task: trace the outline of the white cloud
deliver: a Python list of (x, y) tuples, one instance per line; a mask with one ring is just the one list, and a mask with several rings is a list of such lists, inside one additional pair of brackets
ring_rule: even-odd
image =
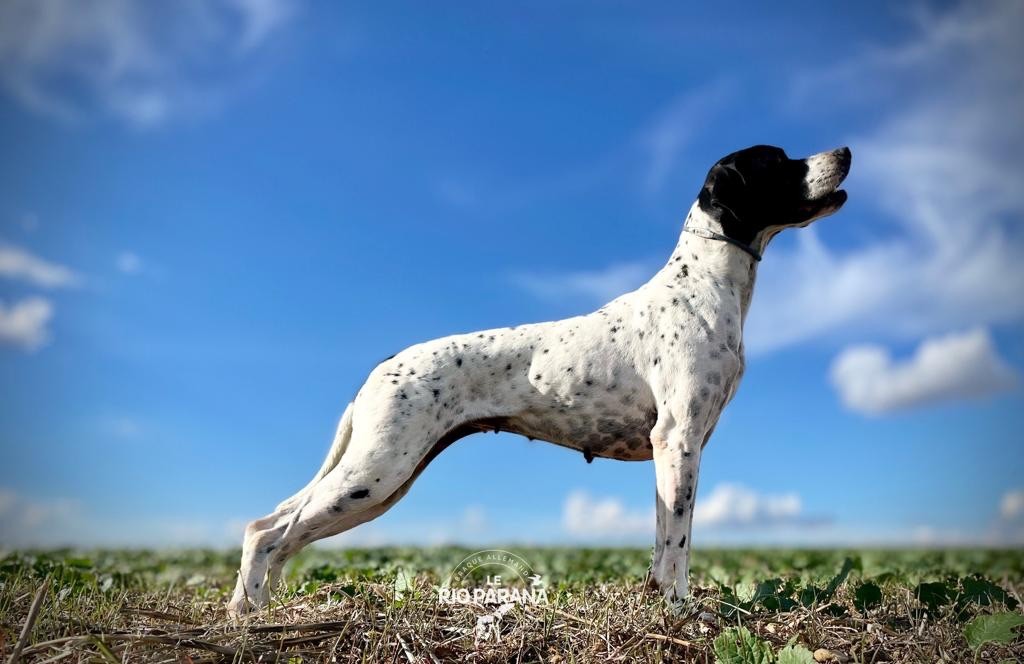
[(143, 263), (141, 258), (133, 252), (127, 251), (121, 253), (116, 257), (115, 264), (118, 270), (122, 273), (128, 275), (135, 275), (140, 273), (143, 269)]
[(0, 488), (0, 543), (11, 545), (29, 544), (43, 541), (37, 538), (42, 535), (44, 540), (47, 534), (62, 531), (64, 527), (79, 517), (81, 510), (80, 504), (75, 500), (64, 498), (34, 499), (26, 497), (11, 489)]
[(477, 532), (485, 530), (488, 524), (486, 513), (483, 507), (478, 505), (470, 505), (464, 509), (462, 517), (462, 528), (468, 531)]
[[(1024, 60), (1024, 5), (1016, 2), (968, 3), (938, 15), (920, 14), (916, 38), (889, 48), (876, 48), (834, 68), (800, 81), (819, 114), (826, 98), (853, 105), (867, 99), (875, 112), (893, 109), (868, 133), (848, 139), (855, 156), (847, 187), (853, 199), (875, 207), (893, 223), (875, 237), (862, 232), (855, 247), (842, 251), (823, 246), (813, 228), (799, 232), (795, 250), (770, 249), (762, 269), (745, 336), (751, 351), (761, 352), (828, 335), (849, 339), (865, 333), (910, 338), (958, 328), (1020, 321), (1024, 316), (1024, 276), (1022, 220), (1024, 216), (1024, 125), (1010, 119), (1024, 115), (1024, 69), (1015, 64)], [(857, 237), (858, 220), (847, 211), (820, 223), (853, 225), (848, 237)]]
[(28, 350), (35, 350), (46, 344), (51, 336), (47, 326), (53, 315), (53, 307), (49, 300), (37, 296), (29, 297), (9, 306), (0, 301), (0, 344), (15, 346)]
[(50, 262), (37, 256), (22, 248), (7, 244), (0, 244), (0, 276), (11, 279), (23, 280), (37, 286), (48, 288), (69, 287), (78, 284), (80, 279), (72, 270), (64, 266)]
[(631, 262), (612, 265), (604, 269), (563, 273), (520, 273), (513, 276), (513, 282), (539, 298), (556, 301), (568, 298), (580, 298), (597, 303), (605, 303), (642, 285), (654, 274), (655, 270), (646, 262)]
[(802, 515), (802, 504), (798, 495), (794, 493), (775, 495), (759, 494), (745, 487), (734, 484), (725, 483), (717, 485), (707, 497), (699, 497), (696, 503), (693, 522), (695, 528), (742, 527), (756, 527), (800, 524), (810, 522)]
[(297, 4), (291, 0), (188, 0), (172, 3), (138, 3), (127, 0), (9, 0), (0, 4), (0, 82), (11, 95), (30, 109), (62, 120), (75, 121), (98, 113), (112, 115), (139, 127), (151, 127), (183, 112), (202, 110), (217, 104), (239, 70), (291, 17)]
[(104, 433), (114, 437), (126, 440), (133, 440), (138, 439), (146, 432), (146, 428), (141, 421), (136, 418), (125, 415), (120, 415), (104, 419), (101, 423), (101, 428)]
[(1001, 499), (1000, 508), (1000, 515), (1004, 520), (1011, 521), (1024, 518), (1024, 489), (1019, 489), (1006, 492)]
[(468, 209), (473, 207), (478, 203), (479, 197), (472, 187), (465, 181), (453, 178), (445, 178), (437, 183), (434, 188), (436, 196), (443, 202), (452, 207), (462, 209)]
[(833, 362), (830, 373), (832, 381), (845, 405), (852, 410), (870, 414), (876, 414), (941, 401), (983, 396), (1011, 388), (1017, 383), (1017, 375), (997, 354), (988, 333), (981, 328), (960, 334), (953, 334), (924, 340), (910, 359), (900, 363), (894, 362), (886, 348), (872, 345), (853, 346), (844, 350)]
[(239, 50), (244, 51), (258, 47), (276, 31), (292, 18), (296, 10), (296, 0), (228, 0), (227, 4), (234, 7), (242, 19), (242, 31), (238, 46)]
[(0, 519), (4, 518), (14, 507), (16, 503), (17, 497), (14, 491), (8, 489), (0, 488)]
[(29, 233), (33, 232), (38, 229), (39, 225), (38, 217), (32, 213), (26, 213), (21, 216), (18, 221), (18, 224), (24, 232)]
[[(48, 327), (54, 312), (53, 304), (49, 299), (39, 296), (30, 296), (9, 305), (0, 300), (0, 345), (16, 346), (28, 350), (35, 350), (46, 344), (51, 337)], [(46, 288), (73, 287), (81, 282), (80, 277), (69, 268), (43, 259), (22, 248), (7, 244), (0, 244), (0, 277), (24, 281), (36, 286)]]
[(917, 525), (909, 530), (909, 539), (905, 536), (897, 537), (896, 541), (904, 545), (919, 547), (940, 548), (970, 546), (977, 546), (985, 544), (992, 545), (1002, 540), (989, 533), (970, 532), (959, 528), (939, 527), (928, 525)]
[(477, 545), (503, 540), (502, 536), (495, 531), (484, 506), (471, 504), (458, 511), (439, 513), (432, 517), (413, 519), (403, 518), (392, 513), (370, 523), (364, 524), (315, 544), (326, 548), (339, 547), (370, 547), (394, 545), (440, 546), (445, 545)]
[(586, 491), (577, 490), (568, 495), (563, 505), (562, 521), (564, 529), (569, 536), (600, 538), (621, 538), (639, 535), (653, 534), (655, 526), (655, 515), (654, 508), (647, 510), (630, 510), (620, 499), (613, 497), (598, 498), (590, 496)]
[[(699, 495), (696, 501), (693, 526), (703, 536), (711, 533), (748, 532), (752, 529), (768, 529), (792, 526), (819, 526), (825, 519), (809, 517), (804, 513), (800, 497), (794, 493), (778, 494), (761, 494), (738, 484), (722, 483), (717, 485), (706, 495)], [(632, 539), (654, 535), (656, 521), (654, 505), (647, 509), (631, 509), (618, 497), (595, 497), (582, 490), (570, 492), (563, 505), (562, 522), (564, 533), (575, 538), (612, 539)]]
[(137, 547), (142, 546), (238, 546), (241, 542), (241, 535), (245, 522), (238, 518), (224, 519), (154, 514), (142, 516), (126, 514), (96, 514), (78, 499), (58, 496), (31, 496), (8, 488), (0, 487), (0, 546), (29, 547), (78, 546), (84, 547), (111, 546)]

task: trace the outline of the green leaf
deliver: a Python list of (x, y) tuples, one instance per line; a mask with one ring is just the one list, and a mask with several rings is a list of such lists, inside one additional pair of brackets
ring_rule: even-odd
[(851, 571), (855, 568), (859, 570), (861, 567), (860, 559), (855, 560), (847, 556), (844, 561), (843, 565), (839, 573), (831, 580), (826, 589), (827, 599), (831, 600), (838, 588), (846, 579)]
[(400, 568), (397, 571), (394, 582), (394, 596), (396, 600), (402, 600), (407, 592), (414, 588), (410, 575), (403, 569)]
[(1002, 588), (984, 577), (977, 574), (970, 577), (966, 577), (961, 580), (962, 589), (957, 602), (957, 612), (963, 611), (969, 603), (975, 603), (981, 606), (989, 606), (996, 602), (1000, 602), (1010, 609), (1016, 609), (1018, 602)]
[(751, 598), (744, 608), (750, 609), (760, 602), (768, 610), (776, 610), (780, 607), (778, 600), (780, 596), (784, 597), (786, 593), (786, 586), (782, 580), (778, 578), (774, 578), (758, 583)]
[(858, 587), (855, 593), (853, 603), (856, 609), (863, 613), (872, 608), (879, 606), (882, 600), (882, 593), (880, 587), (872, 582), (866, 582)]
[(818, 598), (823, 595), (824, 591), (817, 587), (812, 585), (804, 588), (800, 591), (799, 598), (802, 605), (806, 607), (810, 607), (816, 603)]
[(726, 617), (730, 617), (737, 612), (737, 607), (740, 607), (742, 603), (731, 588), (727, 587), (722, 587), (721, 593), (719, 601), (720, 606), (719, 610), (722, 615)]
[(855, 568), (860, 569), (861, 565), (861, 561), (846, 557), (840, 570), (830, 581), (824, 590), (814, 586), (807, 586), (799, 594), (801, 604), (808, 607), (816, 603), (826, 603), (830, 601), (839, 587), (847, 578), (850, 572)]
[(816, 664), (812, 654), (809, 650), (800, 645), (789, 645), (778, 652), (777, 664)]
[(935, 582), (931, 583), (922, 583), (918, 585), (915, 591), (915, 595), (919, 601), (927, 606), (930, 613), (934, 615), (938, 612), (938, 608), (949, 604), (954, 592), (945, 582)]
[(770, 645), (754, 636), (744, 627), (727, 629), (714, 640), (713, 647), (717, 664), (773, 664), (774, 656)]
[(1024, 624), (1024, 615), (1016, 613), (1000, 613), (991, 615), (979, 616), (968, 622), (964, 629), (964, 635), (970, 648), (976, 651), (984, 644), (990, 642), (1008, 644), (1014, 641), (1017, 636), (1013, 629)]

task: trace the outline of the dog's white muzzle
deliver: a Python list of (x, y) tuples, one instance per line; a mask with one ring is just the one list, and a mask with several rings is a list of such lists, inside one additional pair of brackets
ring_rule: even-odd
[(807, 191), (806, 196), (808, 200), (816, 200), (834, 192), (849, 172), (851, 161), (851, 151), (847, 146), (835, 150), (816, 154), (806, 159), (808, 170), (805, 180), (805, 184)]

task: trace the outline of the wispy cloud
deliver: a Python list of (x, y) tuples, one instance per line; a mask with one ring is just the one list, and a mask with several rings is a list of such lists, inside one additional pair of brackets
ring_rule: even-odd
[(126, 275), (136, 275), (142, 272), (144, 268), (144, 264), (140, 256), (134, 252), (128, 251), (124, 251), (116, 256), (115, 265), (118, 271)]
[(138, 440), (147, 433), (147, 428), (138, 418), (127, 415), (119, 415), (102, 419), (100, 423), (100, 428), (103, 433), (117, 439), (124, 440)]
[(539, 298), (552, 301), (568, 299), (578, 299), (590, 304), (601, 304), (638, 287), (648, 280), (655, 272), (654, 264), (645, 262), (616, 263), (604, 269), (569, 272), (521, 272), (513, 275), (513, 282)]
[(470, 183), (464, 179), (448, 177), (440, 180), (434, 185), (434, 192), (437, 198), (445, 204), (458, 209), (470, 209), (479, 203), (479, 196)]
[(35, 255), (27, 250), (13, 245), (0, 243), (0, 277), (25, 281), (38, 287), (51, 288), (70, 287), (80, 283), (80, 277), (69, 268), (46, 260)]
[[(1018, 296), (1024, 287), (1024, 238), (1019, 229), (1024, 213), (1024, 124), (1009, 120), (1024, 113), (1024, 70), (1015, 64), (1024, 58), (1024, 43), (1018, 38), (1024, 28), (1024, 5), (1014, 2), (965, 3), (942, 14), (919, 14), (917, 35), (908, 42), (863, 53), (814, 77), (815, 100), (831, 99), (854, 106), (859, 99), (899, 89), (904, 102), (866, 133), (848, 140), (854, 151), (854, 167), (847, 183), (851, 196), (870, 204), (891, 220), (885, 239), (865, 237), (855, 249), (826, 248), (811, 228), (800, 232), (797, 247), (788, 252), (769, 250), (748, 324), (748, 348), (762, 352), (822, 336), (850, 339), (866, 335), (916, 337), (965, 327), (1020, 321), (1024, 316), (1024, 300)], [(842, 217), (821, 223), (858, 224), (848, 211)]]
[(1003, 496), (1000, 503), (1000, 514), (1001, 518), (1007, 521), (1012, 521), (1024, 519), (1024, 489), (1018, 489), (1006, 492)]
[(0, 344), (17, 347), (31, 351), (38, 349), (47, 343), (51, 337), (48, 326), (53, 316), (53, 306), (49, 300), (43, 297), (33, 296), (24, 299), (9, 306), (0, 301)]
[(1017, 384), (1017, 374), (998, 356), (987, 330), (978, 329), (967, 332), (927, 339), (921, 343), (912, 357), (903, 362), (894, 362), (886, 348), (875, 345), (860, 345), (847, 348), (833, 361), (830, 374), (832, 382), (845, 405), (852, 410), (870, 414), (877, 414), (936, 402), (985, 396), (1012, 388)]
[(206, 109), (219, 103), (232, 79), (294, 14), (296, 3), (291, 0), (194, 0), (172, 3), (135, 3), (128, 0), (94, 0), (82, 3), (71, 0), (10, 0), (0, 4), (0, 80), (7, 92), (30, 109), (65, 121), (77, 121), (97, 114), (115, 116), (137, 127), (152, 127), (182, 113)]
[(638, 143), (646, 155), (646, 166), (643, 184), (646, 192), (652, 194), (661, 191), (676, 167), (678, 159), (692, 141), (709, 123), (717, 111), (734, 97), (735, 86), (729, 80), (719, 79), (709, 84), (679, 95), (655, 116), (648, 125), (639, 132)]

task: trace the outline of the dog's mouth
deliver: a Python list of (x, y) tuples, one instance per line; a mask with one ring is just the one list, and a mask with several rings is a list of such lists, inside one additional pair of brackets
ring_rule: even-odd
[(814, 200), (805, 201), (799, 208), (796, 216), (804, 220), (796, 225), (799, 227), (805, 227), (813, 221), (832, 214), (839, 210), (847, 200), (847, 192), (841, 189), (837, 189)]
[(838, 210), (846, 201), (848, 197), (847, 192), (842, 189), (838, 189), (827, 195), (815, 202), (821, 203), (823, 208), (824, 207), (832, 208), (834, 210)]

